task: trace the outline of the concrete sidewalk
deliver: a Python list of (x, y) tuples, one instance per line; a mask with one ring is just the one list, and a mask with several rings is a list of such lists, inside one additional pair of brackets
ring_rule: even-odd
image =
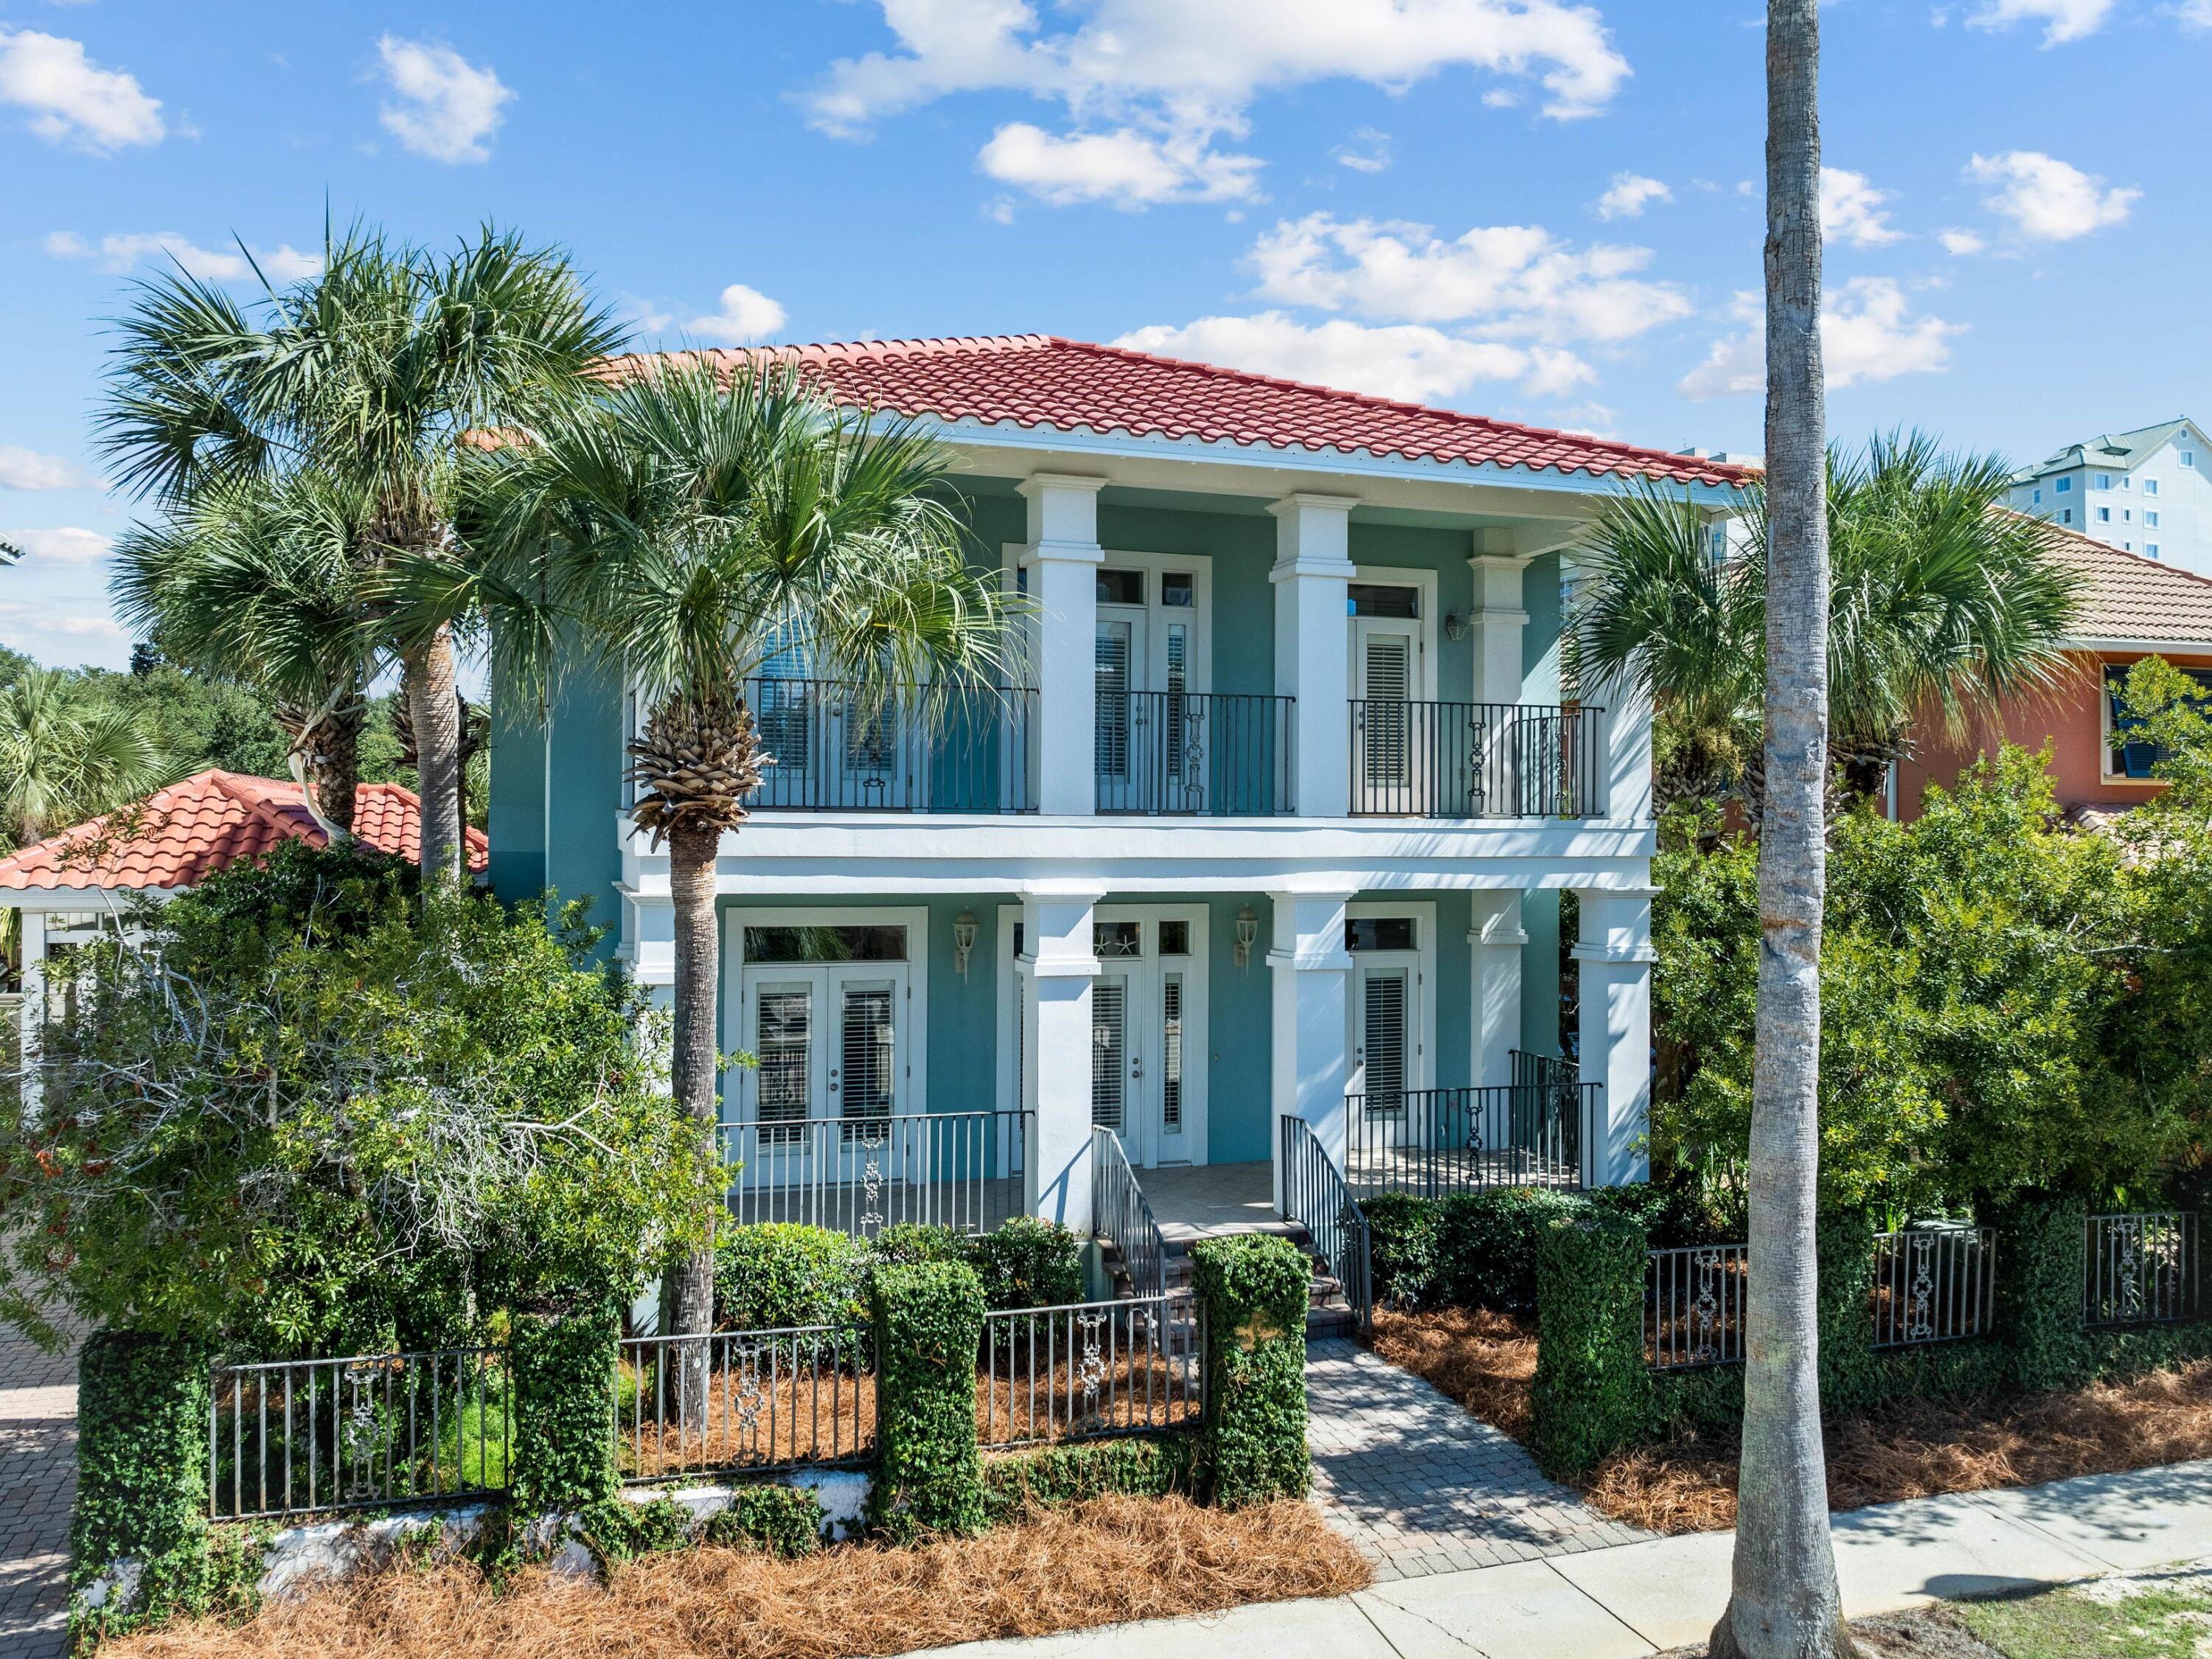
[[(1224, 1659), (1432, 1659), (1477, 1654), (1486, 1659), (1632, 1659), (1705, 1640), (1726, 1602), (1733, 1532), (1663, 1538), (1570, 1555), (1382, 1583), (1346, 1598), (1252, 1606), (1215, 1616), (1109, 1627), (1031, 1640), (990, 1641), (935, 1651), (964, 1659), (1169, 1658), (1198, 1650)], [(1837, 1516), (1833, 1532), (1846, 1613), (1854, 1618), (1956, 1597), (1993, 1595), (2212, 1555), (2212, 1461), (2015, 1490), (1914, 1500)]]

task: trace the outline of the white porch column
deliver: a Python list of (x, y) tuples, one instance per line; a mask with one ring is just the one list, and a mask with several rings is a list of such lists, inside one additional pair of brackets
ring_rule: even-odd
[[(1473, 699), (1479, 702), (1518, 704), (1522, 694), (1522, 633), (1528, 618), (1523, 605), (1522, 575), (1530, 559), (1519, 554), (1480, 550), (1468, 561), (1474, 577), (1474, 600), (1470, 619), (1474, 652)], [(1482, 534), (1478, 532), (1478, 548), (1482, 544)]]
[(1089, 1233), (1093, 1224), (1090, 1151), (1091, 1123), (1092, 982), (1101, 969), (1093, 948), (1093, 909), (1104, 888), (1052, 883), (1023, 893), (1024, 948), (1017, 966), (1027, 982), (1022, 1005), (1023, 1098), (1035, 1112), (1033, 1139), (1026, 1152), (1030, 1212)]
[(1652, 1078), (1651, 1039), (1651, 902), (1654, 888), (1582, 889), (1580, 937), (1571, 954), (1580, 965), (1580, 1066), (1583, 1080), (1605, 1085), (1596, 1124), (1586, 1127), (1583, 1152), (1584, 1186), (1620, 1186), (1649, 1181), (1650, 1170), (1648, 1139)]
[(1346, 1156), (1345, 1096), (1348, 1071), (1346, 1050), (1347, 983), (1352, 961), (1346, 946), (1346, 909), (1351, 893), (1281, 893), (1273, 895), (1273, 926), (1267, 960), (1272, 974), (1270, 1161), (1273, 1164), (1278, 1208), (1282, 1205), (1281, 1119), (1301, 1117), (1340, 1169)]
[(1522, 922), (1522, 895), (1516, 889), (1500, 891), (1479, 890), (1473, 895), (1474, 924), (1468, 936), (1473, 951), (1471, 1031), (1475, 1047), (1469, 1074), (1478, 1087), (1503, 1087), (1513, 1082), (1510, 1052), (1520, 1046), (1523, 990), (1522, 951), (1528, 940)]
[(1027, 539), (1020, 555), (1037, 614), (1036, 674), (1040, 695), (1036, 739), (1039, 811), (1045, 816), (1093, 816), (1096, 805), (1096, 571), (1104, 556), (1097, 535), (1097, 495), (1106, 481), (1100, 478), (1040, 471), (1018, 486), (1027, 502)]
[(1296, 815), (1305, 817), (1340, 817), (1349, 812), (1349, 743), (1347, 587), (1354, 569), (1348, 556), (1349, 513), (1358, 501), (1352, 497), (1298, 492), (1270, 507), (1278, 521), (1277, 558), (1269, 575), (1275, 591), (1275, 684), (1278, 695), (1294, 696), (1294, 787)]
[(1604, 816), (1613, 820), (1649, 823), (1654, 817), (1652, 732), (1652, 711), (1648, 696), (1624, 678), (1606, 682), (1592, 696), (1605, 705), (1603, 775), (1606, 804)]

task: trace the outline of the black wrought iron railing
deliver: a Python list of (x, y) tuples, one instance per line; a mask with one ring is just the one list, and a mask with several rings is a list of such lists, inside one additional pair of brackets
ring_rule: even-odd
[(1574, 1082), (1389, 1091), (1346, 1095), (1345, 1178), (1358, 1198), (1393, 1191), (1429, 1196), (1515, 1187), (1579, 1188), (1584, 1121), (1595, 1109), (1602, 1086)]
[(747, 682), (747, 698), (769, 764), (749, 805), (755, 809), (884, 812), (1031, 812), (1037, 810), (1033, 746), (1039, 694), (1028, 689), (960, 694), (936, 700), (922, 694), (886, 694), (840, 681), (762, 677)]
[(1472, 817), (1592, 817), (1603, 811), (1601, 708), (1517, 704), (1352, 699), (1349, 706), (1351, 732), (1350, 811), (1355, 815)]
[(1140, 1435), (1195, 1425), (1204, 1412), (1202, 1316), (1191, 1293), (1147, 1292), (1120, 1300), (988, 1312), (977, 1359), (976, 1395), (978, 1438), (993, 1449), (1059, 1440)]
[(632, 1484), (726, 1470), (757, 1474), (807, 1466), (852, 1466), (870, 1462), (877, 1444), (872, 1333), (866, 1326), (845, 1324), (623, 1338), (619, 1346), (617, 1372), (616, 1453), (623, 1480)]
[(1177, 692), (1108, 692), (1102, 689), (1097, 696), (1095, 740), (1097, 809), (1101, 813), (1251, 817), (1287, 814), (1294, 809), (1291, 775), (1295, 700), (1287, 696)]
[(738, 1122), (722, 1126), (724, 1158), (736, 1166), (727, 1201), (738, 1223), (796, 1222), (871, 1238), (885, 1226), (903, 1222), (931, 1223), (970, 1234), (986, 1232), (1025, 1209), (1026, 1150), (1033, 1112), (985, 1111)]
[(1748, 1249), (1744, 1243), (1723, 1243), (1652, 1250), (1647, 1253), (1644, 1323), (1646, 1364), (1662, 1370), (1739, 1364), (1745, 1358), (1745, 1324), (1748, 1285)]
[(1988, 1335), (1992, 1327), (1995, 1304), (1996, 1233), (1992, 1228), (1938, 1222), (1875, 1236), (1872, 1298), (1875, 1347), (1884, 1348), (1935, 1343)]
[(1343, 1174), (1304, 1119), (1286, 1116), (1281, 1119), (1279, 1156), (1283, 1218), (1305, 1226), (1315, 1255), (1339, 1282), (1358, 1327), (1364, 1331), (1373, 1321), (1369, 1225)]
[(2092, 1326), (2147, 1324), (2195, 1318), (2202, 1315), (2197, 1218), (2194, 1212), (2100, 1213), (2087, 1217), (2086, 1234), (2085, 1321)]
[(1093, 1231), (1112, 1246), (1119, 1255), (1134, 1296), (1156, 1297), (1164, 1295), (1166, 1249), (1164, 1236), (1116, 1132), (1102, 1124), (1092, 1128), (1092, 1176)]

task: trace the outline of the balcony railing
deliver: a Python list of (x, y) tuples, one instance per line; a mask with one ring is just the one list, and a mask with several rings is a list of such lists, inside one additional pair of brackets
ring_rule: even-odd
[(932, 1223), (969, 1234), (985, 1233), (1025, 1210), (1024, 1170), (1033, 1112), (986, 1110), (731, 1123), (722, 1126), (724, 1158), (736, 1166), (727, 1201), (738, 1224), (795, 1221), (867, 1238), (897, 1223)]
[(1363, 1200), (1391, 1191), (1431, 1197), (1511, 1187), (1579, 1188), (1584, 1121), (1596, 1110), (1602, 1085), (1562, 1080), (1550, 1084), (1417, 1090), (1346, 1095), (1345, 1175), (1355, 1197)]
[(1601, 811), (1601, 709), (1587, 707), (1352, 699), (1349, 707), (1351, 744), (1350, 809), (1352, 814), (1436, 817), (1586, 817)]
[(1108, 692), (1097, 694), (1095, 739), (1097, 807), (1100, 813), (1248, 817), (1287, 814), (1294, 808), (1291, 781), (1294, 698), (1276, 696), (1179, 692)]
[(849, 811), (981, 813), (1036, 811), (1033, 742), (1039, 694), (1026, 689), (957, 695), (933, 706), (918, 695), (881, 695), (842, 681), (764, 677), (747, 683), (747, 696), (765, 753), (774, 757), (749, 805), (756, 809)]

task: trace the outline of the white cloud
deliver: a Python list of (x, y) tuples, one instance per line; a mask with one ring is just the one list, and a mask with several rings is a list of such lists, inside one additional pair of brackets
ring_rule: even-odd
[(1877, 246), (1899, 240), (1904, 234), (1891, 227), (1885, 208), (1888, 194), (1874, 187), (1863, 173), (1847, 169), (1822, 166), (1820, 179), (1821, 228), (1824, 238), (1863, 247)]
[[(1363, 126), (1353, 133), (1352, 141), (1332, 152), (1333, 159), (1346, 168), (1364, 173), (1380, 173), (1392, 164), (1390, 136), (1374, 128)], [(2212, 6), (2212, 0), (2205, 0), (2205, 3)]]
[(1608, 187), (1595, 204), (1599, 217), (1607, 221), (1619, 217), (1639, 217), (1650, 202), (1671, 202), (1674, 197), (1670, 187), (1662, 181), (1627, 171), (1614, 174)]
[(2103, 180), (2044, 153), (2017, 150), (1993, 156), (1972, 155), (1965, 173), (1970, 179), (1999, 187), (1984, 200), (1987, 209), (2013, 221), (2023, 235), (2035, 240), (2066, 241), (2124, 221), (2142, 191), (2133, 188), (2102, 189)]
[(718, 313), (692, 319), (687, 325), (690, 331), (706, 339), (732, 344), (748, 343), (773, 335), (781, 329), (787, 317), (784, 306), (746, 284), (732, 283), (721, 291)]
[(54, 142), (68, 141), (96, 152), (111, 152), (125, 146), (156, 144), (167, 135), (160, 100), (148, 96), (131, 73), (103, 69), (90, 60), (82, 42), (29, 30), (0, 31), (0, 102), (31, 111), (29, 125), (36, 135)]
[(1477, 228), (1447, 243), (1422, 224), (1343, 220), (1322, 213), (1281, 222), (1257, 240), (1251, 258), (1266, 297), (1304, 307), (1416, 323), (1480, 322), (1495, 331), (1553, 341), (1617, 343), (1691, 313), (1690, 300), (1674, 286), (1634, 278), (1652, 257), (1647, 249), (1600, 244), (1577, 251), (1538, 226)]
[(2212, 29), (2212, 0), (2180, 0), (2176, 8), (2176, 14), (2185, 27), (2199, 29)]
[(1990, 0), (1966, 20), (1970, 26), (1986, 28), (2005, 27), (2020, 21), (2041, 21), (2045, 26), (2044, 45), (2051, 46), (2083, 38), (2100, 28), (2115, 5), (2117, 0)]
[(1124, 334), (1114, 344), (1417, 403), (1444, 403), (1480, 382), (1520, 383), (1530, 393), (1555, 396), (1595, 378), (1588, 366), (1567, 351), (1462, 337), (1435, 328), (1412, 325), (1371, 327), (1339, 319), (1307, 325), (1277, 310), (1247, 317), (1209, 316), (1182, 326), (1152, 325)]
[(1955, 256), (1965, 257), (1978, 254), (1984, 251), (1985, 245), (1984, 239), (1978, 233), (1960, 228), (1948, 228), (1939, 233), (1939, 240), (1947, 252)]
[(95, 563), (108, 556), (112, 544), (109, 538), (89, 529), (70, 526), (0, 530), (0, 538), (22, 549), (27, 562), (44, 564), (78, 566)]
[(398, 101), (385, 102), (380, 112), (381, 124), (410, 151), (447, 163), (482, 162), (489, 160), (489, 139), (504, 119), (503, 106), (516, 97), (489, 66), (472, 66), (449, 46), (427, 41), (410, 41), (387, 33), (377, 43), (384, 74)]
[[(857, 136), (884, 117), (960, 93), (1016, 92), (1063, 105), (1073, 127), (1057, 142), (1087, 148), (1067, 155), (1049, 154), (1034, 127), (1011, 141), (1003, 127), (991, 139), (1003, 165), (1040, 174), (1059, 201), (1215, 200), (1249, 192), (1259, 164), (1250, 156), (1216, 151), (1215, 140), (1245, 135), (1249, 108), (1261, 94), (1327, 79), (1350, 78), (1395, 91), (1454, 67), (1541, 84), (1547, 113), (1562, 119), (1596, 113), (1631, 72), (1594, 8), (1565, 0), (1070, 0), (1048, 9), (1022, 0), (880, 0), (896, 48), (835, 62), (808, 101), (815, 125), (836, 135)], [(1098, 141), (1116, 141), (1121, 165), (1113, 177), (1139, 180), (1136, 188), (1081, 189), (1079, 181), (1111, 161)], [(1172, 187), (1150, 183), (1163, 156), (1184, 175)], [(1157, 156), (1139, 157), (1133, 138), (1156, 147)]]
[[(1908, 373), (1942, 371), (1949, 363), (1949, 339), (1966, 327), (1930, 316), (1912, 316), (1907, 295), (1893, 278), (1862, 276), (1824, 295), (1821, 337), (1826, 387), (1838, 391), (1861, 381), (1884, 381)], [(1680, 392), (1694, 400), (1763, 392), (1765, 385), (1761, 297), (1756, 293), (1738, 294), (1732, 310), (1744, 331), (1715, 342), (1705, 361), (1677, 384)]]
[(238, 281), (252, 276), (254, 264), (273, 283), (289, 283), (314, 274), (321, 269), (321, 257), (281, 244), (274, 249), (252, 249), (252, 264), (242, 252), (210, 250), (196, 245), (179, 232), (161, 231), (146, 233), (113, 233), (103, 236), (96, 246), (72, 232), (53, 232), (44, 238), (44, 250), (52, 257), (91, 259), (103, 270), (125, 272), (144, 262), (174, 260), (194, 276), (208, 281)]
[(1055, 206), (1101, 200), (1127, 210), (1164, 202), (1250, 199), (1255, 193), (1261, 161), (1255, 156), (1217, 152), (1182, 136), (1152, 137), (1133, 129), (1055, 136), (1028, 123), (1014, 122), (1000, 127), (978, 155), (983, 172)]
[(97, 487), (98, 481), (62, 457), (49, 455), (20, 446), (0, 445), (0, 487), (27, 491)]

